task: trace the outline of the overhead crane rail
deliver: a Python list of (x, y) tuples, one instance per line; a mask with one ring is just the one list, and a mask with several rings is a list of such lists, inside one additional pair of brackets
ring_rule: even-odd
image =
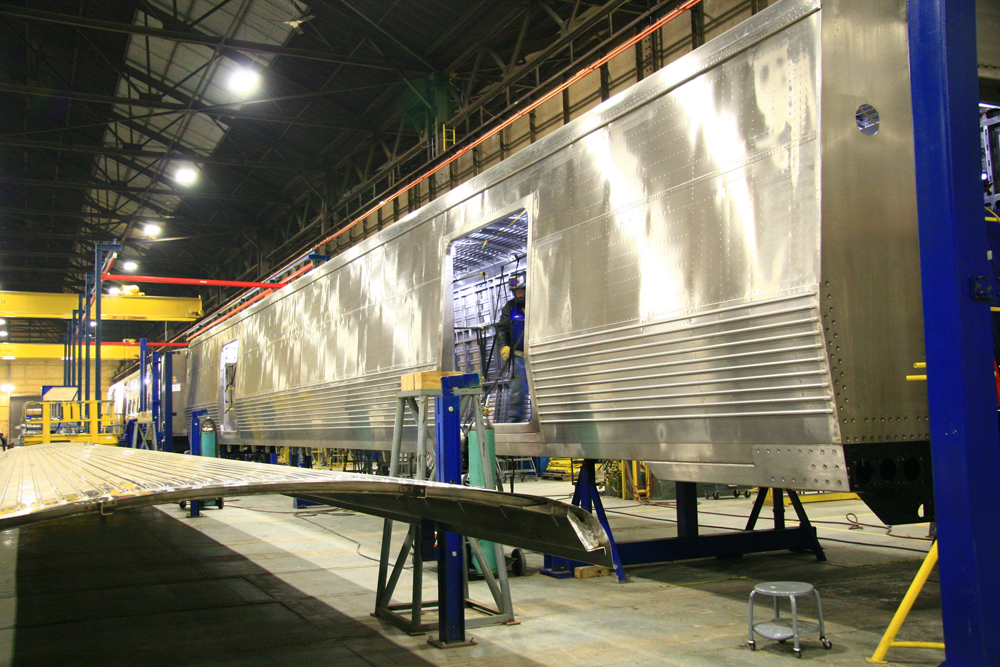
[[(113, 295), (104, 295), (101, 300), (101, 318), (105, 320), (127, 320), (192, 322), (201, 317), (203, 311), (201, 298)], [(74, 319), (74, 310), (79, 308), (79, 294), (70, 294), (0, 291), (0, 317), (25, 317), (63, 319)]]

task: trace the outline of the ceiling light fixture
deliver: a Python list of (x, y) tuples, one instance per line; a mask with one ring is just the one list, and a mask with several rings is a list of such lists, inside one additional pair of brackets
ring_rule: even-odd
[(0, 392), (9, 393), (13, 392), (15, 389), (14, 385), (7, 383), (9, 384), (4, 384), (0, 385)]
[(136, 262), (129, 260), (130, 261), (125, 261), (122, 265), (123, 270), (128, 271), (132, 271), (136, 270), (138, 266)]
[(118, 295), (121, 293), (121, 289), (119, 287), (115, 286), (116, 287), (110, 287), (108, 290), (108, 294), (111, 295)]
[(160, 232), (162, 228), (158, 225), (153, 223), (149, 223), (143, 226), (143, 233), (149, 236), (157, 236)]
[(197, 173), (195, 169), (191, 167), (182, 167), (177, 169), (174, 176), (174, 180), (181, 185), (192, 185), (197, 179)]
[(0, 330), (0, 338), (4, 338), (8, 336), (8, 332), (4, 330)]
[(240, 93), (248, 93), (254, 90), (259, 82), (260, 76), (258, 73), (250, 69), (240, 68), (233, 73), (229, 80), (229, 86), (230, 90)]
[(6, 320), (2, 318), (0, 318), (0, 326), (1, 326), (6, 324)]
[(16, 360), (16, 357), (14, 356), (4, 356), (3, 355), (2, 360)]

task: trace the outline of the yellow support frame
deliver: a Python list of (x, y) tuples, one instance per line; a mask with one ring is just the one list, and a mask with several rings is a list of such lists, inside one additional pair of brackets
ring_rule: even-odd
[[(196, 321), (203, 313), (201, 298), (165, 297), (121, 295), (105, 295), (102, 299), (102, 320), (185, 321)], [(0, 291), (0, 317), (29, 317), (63, 319), (71, 319), (79, 304), (78, 294), (45, 293)]]
[[(62, 360), (65, 355), (65, 347), (60, 344), (34, 344), (12, 343), (0, 343), (0, 357), (12, 357), (16, 359), (51, 359)], [(101, 359), (107, 361), (126, 361), (138, 359), (140, 347), (136, 346), (114, 345), (101, 345)], [(92, 360), (96, 353), (96, 346), (92, 346), (90, 353)]]
[(929, 642), (895, 641), (896, 636), (938, 560), (938, 544), (936, 540), (932, 546), (879, 644), (872, 656), (865, 659), (868, 663), (881, 664), (887, 664), (885, 657), (889, 649), (894, 647), (905, 648), (920, 648), (944, 650), (946, 645), (941, 642)]

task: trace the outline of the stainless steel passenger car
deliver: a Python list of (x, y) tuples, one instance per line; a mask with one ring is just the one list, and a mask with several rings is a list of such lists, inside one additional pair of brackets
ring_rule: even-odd
[(453, 366), (452, 258), (463, 237), (501, 218), (527, 212), (528, 345), (533, 422), (499, 431), (500, 452), (647, 460), (660, 478), (822, 490), (858, 490), (895, 501), (894, 523), (918, 519), (930, 495), (926, 386), (905, 379), (914, 362), (924, 361), (905, 1), (901, 0), (782, 0), (728, 32), (203, 335), (191, 345), (190, 408), (210, 410), (223, 443), (388, 448), (399, 375)]

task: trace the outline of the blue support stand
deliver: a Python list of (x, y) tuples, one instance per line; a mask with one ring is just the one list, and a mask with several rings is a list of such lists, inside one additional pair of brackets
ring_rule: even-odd
[[(208, 410), (198, 410), (192, 412), (189, 434), (190, 439), (191, 455), (196, 456), (201, 456), (201, 440), (200, 435), (201, 417), (208, 414)], [(190, 503), (190, 512), (189, 516), (192, 518), (200, 516), (201, 501), (193, 499)]]
[(1000, 468), (1000, 446), (991, 361), (991, 331), (989, 301), (977, 301), (970, 292), (970, 276), (991, 274), (986, 261), (987, 241), (982, 219), (976, 37), (976, 2), (972, 0), (909, 0), (908, 13), (922, 284), (936, 518), (938, 522), (939, 564), (947, 664), (953, 667), (999, 665), (1000, 617), (994, 612), (1000, 595), (1000, 570), (996, 566), (996, 537), (1000, 522), (1000, 505), (995, 500), (994, 472)]
[[(619, 582), (624, 583), (629, 581), (624, 571), (622, 561), (605, 513), (596, 484), (596, 461), (592, 459), (585, 459), (580, 469), (575, 488), (572, 504), (596, 515), (609, 538), (615, 570)], [(545, 554), (541, 573), (558, 578), (566, 578), (573, 577), (575, 568), (590, 564), (565, 558)]]
[[(462, 536), (440, 530), (437, 533), (439, 635), (437, 639), (431, 638), (428, 642), (440, 648), (447, 648), (471, 645), (475, 642), (465, 634), (465, 574), (466, 564), (464, 540)], [(442, 396), (435, 398), (435, 431), (436, 481), (452, 484), (462, 484), (462, 475), (460, 397), (454, 394), (454, 389), (479, 386), (479, 374), (442, 377)]]

